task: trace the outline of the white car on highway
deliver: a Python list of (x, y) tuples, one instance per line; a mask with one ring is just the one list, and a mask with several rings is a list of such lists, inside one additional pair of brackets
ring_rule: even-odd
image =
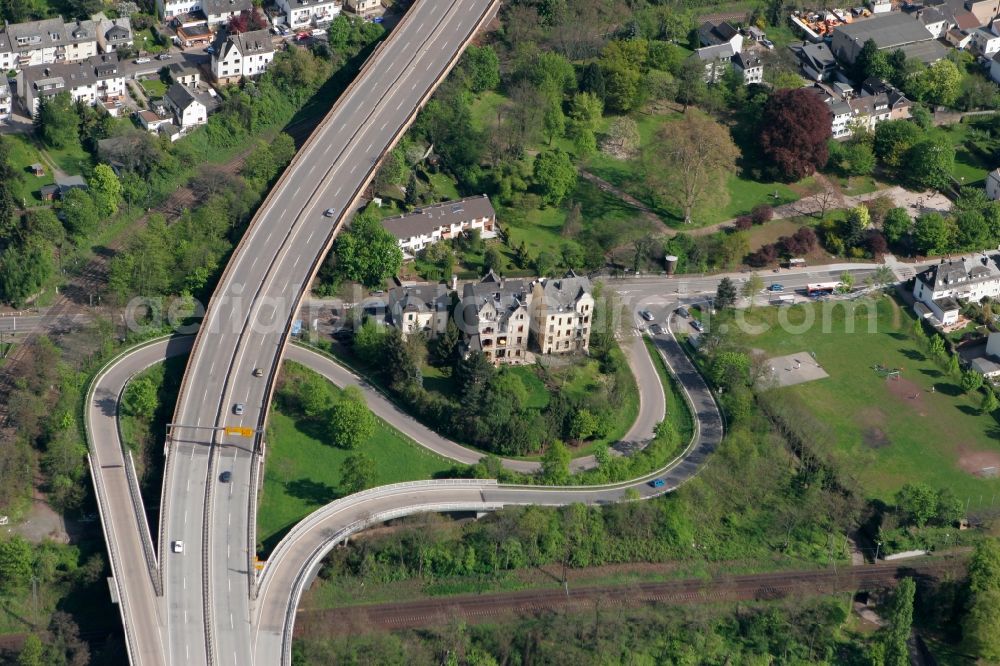
[(332, 218), (336, 215), (336, 212), (334, 208), (329, 208), (325, 210), (323, 214), (325, 217)]
[(184, 542), (181, 540), (175, 540), (172, 545), (172, 549), (174, 553), (183, 553)]

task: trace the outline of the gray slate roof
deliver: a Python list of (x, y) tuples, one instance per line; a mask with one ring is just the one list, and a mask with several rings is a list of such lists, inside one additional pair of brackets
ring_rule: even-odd
[(544, 301), (532, 307), (544, 307), (547, 313), (552, 312), (562, 312), (575, 310), (575, 304), (585, 294), (591, 293), (592, 288), (590, 280), (585, 276), (578, 276), (572, 271), (562, 278), (545, 280), (542, 287)]
[(920, 280), (935, 291), (968, 285), (977, 281), (1000, 278), (1000, 268), (997, 264), (997, 257), (990, 258), (983, 255), (972, 256), (945, 260), (939, 264), (933, 265), (917, 275)]
[(167, 91), (165, 97), (171, 101), (176, 107), (182, 111), (195, 102), (198, 101), (189, 89), (183, 85), (175, 83), (170, 86)]
[(383, 227), (398, 239), (404, 240), (416, 236), (428, 234), (441, 227), (481, 218), (495, 218), (495, 211), (487, 195), (481, 195), (424, 207), (400, 216), (382, 219)]
[(66, 25), (61, 18), (53, 18), (44, 20), (8, 25), (6, 29), (12, 51), (26, 51), (43, 48), (60, 46), (66, 44)]
[(233, 12), (237, 13), (250, 10), (253, 6), (251, 0), (202, 0), (202, 10), (207, 15), (219, 15)]
[(395, 287), (388, 292), (388, 304), (389, 310), (394, 319), (404, 313), (439, 312), (447, 311), (450, 304), (450, 294), (446, 285), (438, 283), (438, 284), (425, 283), (421, 284)]
[(119, 77), (119, 60), (116, 54), (111, 53), (96, 56), (77, 62), (40, 65), (24, 68), (23, 73), (25, 85), (30, 86), (35, 86), (39, 89), (49, 82), (58, 82), (62, 84), (60, 88), (50, 91), (51, 94), (85, 85), (89, 85), (101, 80)]
[(873, 39), (881, 50), (915, 42), (927, 41), (933, 39), (921, 22), (906, 14), (899, 12), (891, 12), (870, 18), (858, 20), (852, 23), (838, 26), (835, 31), (843, 34), (853, 41), (860, 47), (869, 39)]

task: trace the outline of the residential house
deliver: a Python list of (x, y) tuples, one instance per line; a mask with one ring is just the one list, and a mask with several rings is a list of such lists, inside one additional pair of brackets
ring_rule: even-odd
[(11, 65), (8, 69), (20, 70), (25, 67), (66, 61), (66, 25), (61, 18), (43, 20), (16, 24), (5, 24), (5, 34), (9, 56), (3, 59)]
[(293, 29), (332, 21), (341, 11), (341, 0), (276, 0), (277, 7), (284, 12), (286, 24)]
[(980, 28), (972, 32), (970, 48), (983, 57), (991, 58), (996, 53), (1000, 52), (1000, 36), (989, 30)]
[(890, 0), (871, 0), (870, 4), (872, 13), (875, 14), (884, 14), (892, 11), (892, 4)]
[(837, 61), (826, 42), (812, 43), (804, 42), (800, 45), (793, 45), (789, 47), (799, 60), (803, 75), (814, 82), (826, 81), (832, 79), (839, 67)]
[(953, 28), (948, 30), (945, 36), (945, 39), (948, 44), (959, 50), (962, 50), (967, 48), (971, 42), (971, 34), (958, 28)]
[(366, 16), (381, 12), (381, 4), (380, 0), (345, 0), (345, 6), (347, 10), (361, 16)]
[(996, 256), (991, 257), (985, 253), (954, 259), (942, 259), (940, 263), (932, 266), (917, 274), (914, 283), (913, 296), (928, 308), (940, 324), (948, 326), (957, 322), (959, 309), (957, 301), (973, 301), (978, 302), (983, 298), (996, 299), (1000, 294), (1000, 267), (997, 262), (1000, 257)]
[(405, 256), (413, 256), (427, 246), (440, 241), (456, 238), (477, 229), (483, 239), (496, 237), (496, 213), (487, 195), (481, 195), (419, 208), (410, 213), (382, 220), (383, 227), (397, 239)]
[(740, 31), (727, 22), (716, 23), (708, 21), (702, 24), (698, 29), (698, 33), (701, 46), (705, 47), (712, 46), (717, 46), (727, 44), (731, 46), (734, 52), (738, 52), (742, 51), (744, 38)]
[(174, 117), (175, 122), (178, 127), (185, 131), (207, 122), (207, 110), (204, 104), (196, 98), (190, 89), (178, 83), (174, 83), (168, 89), (164, 98), (167, 105)]
[(979, 26), (989, 25), (1000, 13), (1000, 0), (967, 0), (964, 4), (965, 9), (976, 17)]
[(491, 271), (480, 282), (465, 284), (456, 319), (461, 332), (465, 354), (479, 350), (493, 363), (520, 363), (526, 361), (531, 324), (530, 320), (532, 292), (529, 284), (521, 280), (506, 280)]
[(909, 119), (911, 116), (911, 112), (913, 104), (901, 91), (892, 85), (880, 79), (874, 78), (869, 78), (862, 83), (862, 96), (869, 95), (875, 96), (885, 94), (890, 114), (888, 119), (895, 120)]
[(0, 121), (5, 121), (10, 118), (12, 110), (12, 98), (9, 84), (5, 84), (0, 86)]
[(450, 291), (446, 285), (438, 283), (396, 286), (388, 292), (387, 306), (389, 323), (399, 329), (404, 337), (416, 332), (422, 332), (429, 337), (435, 337), (439, 334), (444, 333), (447, 327), (451, 300)]
[(837, 26), (833, 31), (831, 50), (838, 59), (847, 64), (853, 64), (867, 40), (873, 40), (881, 51), (889, 51), (902, 50), (908, 58), (916, 59), (929, 64), (945, 57), (947, 52), (944, 46), (935, 39), (918, 19), (901, 12), (892, 12)]
[(105, 102), (118, 103), (126, 97), (125, 75), (120, 69), (117, 54), (93, 55), (85, 61), (27, 67), (18, 74), (18, 93), (24, 106), (33, 116), (37, 111), (40, 99), (54, 96), (63, 91), (68, 92), (73, 100), (93, 106)]
[(690, 57), (695, 58), (703, 62), (705, 70), (704, 78), (707, 83), (715, 83), (719, 81), (727, 70), (732, 67), (732, 59), (737, 54), (730, 43), (726, 43), (718, 45), (708, 46), (697, 49)]
[(252, 0), (156, 0), (157, 13), (166, 21), (175, 20), (186, 15), (193, 15), (204, 14), (204, 20), (208, 26), (215, 26), (227, 22), (232, 18), (244, 11), (250, 11), (253, 7)]
[(131, 24), (129, 17), (111, 19), (103, 18), (97, 22), (97, 42), (101, 52), (105, 53), (116, 51), (120, 48), (133, 46), (134, 42)]
[(197, 86), (200, 81), (200, 68), (184, 62), (174, 62), (169, 65), (168, 70), (169, 76), (172, 82), (191, 87)]
[(931, 7), (918, 12), (917, 17), (931, 36), (936, 39), (942, 38), (952, 26), (952, 24), (943, 12), (938, 9)]
[(985, 184), (985, 187), (987, 195), (991, 200), (996, 200), (1000, 199), (1000, 167), (990, 172), (987, 176)]
[(995, 381), (1000, 378), (1000, 333), (992, 332), (988, 335), (984, 356), (973, 360), (971, 364), (973, 369), (977, 370), (987, 378)]
[(156, 134), (162, 126), (171, 124), (173, 121), (170, 116), (161, 116), (150, 110), (139, 110), (136, 115), (138, 121), (142, 128), (151, 133)]
[(98, 55), (98, 37), (97, 24), (91, 20), (78, 20), (72, 23), (65, 24), (66, 39), (65, 54), (65, 61), (81, 61)]
[(206, 15), (207, 21), (209, 26), (216, 26), (227, 22), (234, 17), (245, 11), (253, 11), (253, 5), (252, 0), (201, 0), (201, 10)]
[(18, 69), (18, 56), (15, 52), (10, 43), (9, 36), (5, 30), (0, 30), (0, 69), (4, 72), (8, 72), (12, 70)]
[(750, 25), (742, 30), (746, 38), (754, 42), (762, 42), (766, 40), (766, 33), (756, 26)]
[(732, 58), (731, 63), (737, 73), (741, 74), (746, 85), (763, 83), (763, 65), (761, 57), (754, 52), (748, 51), (742, 53), (738, 53)]
[(543, 354), (582, 352), (588, 351), (595, 302), (590, 281), (587, 277), (580, 277), (571, 272), (562, 278), (541, 280), (535, 283), (531, 297), (532, 329), (536, 350)]
[(223, 84), (257, 76), (263, 73), (274, 58), (275, 52), (268, 30), (259, 30), (236, 34), (232, 34), (217, 41), (211, 62), (213, 78)]

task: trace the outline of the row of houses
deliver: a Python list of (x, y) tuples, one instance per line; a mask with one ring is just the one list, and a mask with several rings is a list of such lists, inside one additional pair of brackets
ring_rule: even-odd
[[(507, 280), (491, 271), (481, 281), (463, 285), (461, 296), (442, 284), (425, 284), (394, 287), (388, 294), (386, 323), (400, 329), (404, 337), (419, 332), (433, 338), (445, 332), (450, 317), (454, 317), (462, 336), (463, 353), (481, 352), (494, 364), (515, 364), (528, 362), (531, 353), (550, 354), (583, 353), (588, 352), (594, 306), (591, 283), (587, 277), (568, 273), (565, 277), (533, 280)], [(456, 307), (452, 308), (453, 299), (458, 301)]]
[(411, 258), (430, 245), (445, 240), (451, 240), (477, 231), (483, 239), (493, 238), (497, 235), (496, 214), (488, 196), (484, 194), (422, 207), (408, 213), (383, 219), (382, 223), (385, 229), (396, 238), (405, 257)]
[(5, 23), (0, 33), (0, 68), (4, 71), (20, 71), (28, 67), (82, 61), (102, 53), (110, 53), (125, 45), (132, 45), (132, 31), (129, 19), (109, 19), (100, 14), (91, 19), (66, 22), (60, 17), (16, 24)]
[[(334, 19), (344, 8), (360, 16), (367, 16), (380, 10), (381, 6), (380, 0), (301, 0), (275, 0), (276, 9), (280, 12), (277, 21), (293, 29), (326, 24)], [(253, 9), (252, 0), (156, 0), (157, 14), (166, 22), (188, 27), (202, 23), (210, 28), (227, 22), (234, 16)]]

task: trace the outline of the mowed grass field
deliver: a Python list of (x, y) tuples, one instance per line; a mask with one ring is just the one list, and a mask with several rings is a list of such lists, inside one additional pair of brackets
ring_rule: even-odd
[[(994, 416), (979, 414), (980, 393), (964, 394), (955, 378), (949, 376), (931, 360), (911, 334), (914, 319), (909, 310), (886, 297), (877, 302), (876, 333), (868, 333), (867, 310), (863, 305), (854, 313), (855, 333), (847, 332), (845, 309), (840, 303), (829, 318), (829, 332), (823, 332), (821, 311), (831, 303), (796, 306), (785, 311), (789, 324), (798, 325), (811, 315), (817, 322), (803, 332), (787, 332), (777, 326), (779, 309), (759, 308), (746, 319), (772, 326), (767, 332), (747, 338), (749, 346), (762, 350), (770, 357), (811, 351), (830, 377), (808, 383), (773, 390), (796, 395), (807, 404), (817, 419), (833, 429), (837, 446), (833, 454), (862, 485), (868, 495), (889, 501), (902, 484), (919, 480), (935, 488), (948, 487), (972, 507), (989, 506), (995, 494), (1000, 494), (1000, 480), (978, 475), (982, 467), (1000, 462), (1000, 426)], [(902, 369), (899, 381), (881, 376), (872, 368), (877, 364)]]
[[(315, 425), (304, 423), (273, 408), (269, 419), (268, 458), (265, 467), (265, 481), (258, 512), (258, 538), (263, 544), (265, 552), (269, 552), (293, 525), (314, 510), (344, 495), (340, 489), (341, 467), (346, 459), (354, 453), (365, 453), (376, 463), (375, 485), (430, 478), (452, 468), (454, 464), (422, 448), (379, 419), (373, 436), (354, 451), (338, 448), (326, 442)], [(340, 393), (337, 388), (329, 384), (332, 394)]]

